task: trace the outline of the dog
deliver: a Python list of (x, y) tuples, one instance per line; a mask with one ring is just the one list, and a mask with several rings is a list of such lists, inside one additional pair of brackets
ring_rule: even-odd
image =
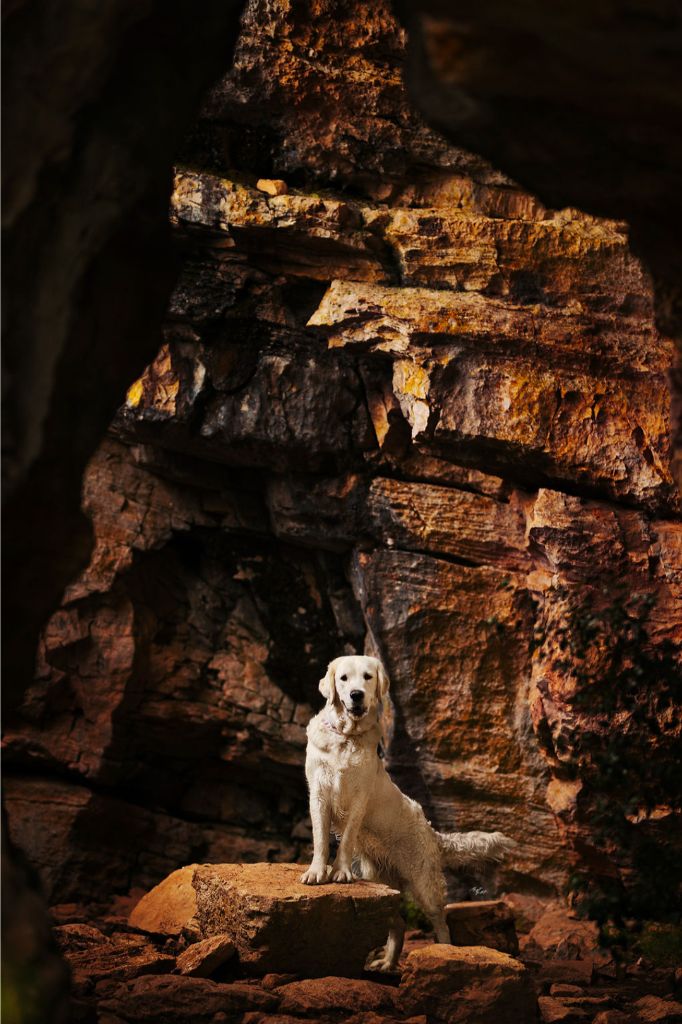
[[(378, 751), (384, 739), (382, 727), (390, 680), (380, 661), (372, 656), (343, 656), (332, 661), (318, 687), (326, 700), (325, 708), (310, 721), (307, 729), (306, 774), (309, 790), (313, 840), (313, 857), (309, 868), (300, 877), (305, 885), (354, 882), (353, 861), (359, 862), (361, 877), (409, 893), (431, 921), (438, 943), (451, 942), (444, 911), (446, 895), (443, 867), (481, 867), (487, 862), (500, 862), (516, 844), (500, 832), (439, 833), (429, 824), (420, 805), (402, 792), (389, 777)], [(402, 950), (405, 927), (401, 917), (391, 923), (387, 944), (367, 967), (376, 971), (394, 971)], [(328, 866), (331, 831), (341, 837), (333, 865)]]

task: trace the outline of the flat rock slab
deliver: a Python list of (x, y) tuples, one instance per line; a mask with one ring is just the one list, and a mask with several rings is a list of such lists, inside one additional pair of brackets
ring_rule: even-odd
[(198, 942), (191, 945), (177, 958), (176, 973), (189, 976), (200, 977), (208, 977), (234, 955), (235, 947), (230, 937), (225, 935), (217, 935)]
[(408, 955), (399, 988), (400, 1004), (407, 1012), (426, 1013), (429, 1020), (454, 1024), (529, 1024), (537, 1020), (537, 998), (529, 973), (521, 962), (502, 952), (484, 947), (456, 947), (443, 944), (433, 944), (416, 949)]
[(391, 917), (399, 909), (399, 893), (382, 885), (361, 881), (346, 885), (334, 884), (307, 886), (298, 881), (305, 866), (294, 864), (202, 865), (195, 869), (193, 883), (197, 897), (197, 918), (202, 935), (228, 934), (236, 945), (241, 965), (255, 974), (290, 972), (309, 977), (361, 975), (369, 951), (385, 942)]
[(151, 933), (181, 934), (204, 939), (219, 935), (228, 936), (234, 944), (242, 967), (254, 975), (277, 973), (311, 977), (361, 975), (369, 951), (385, 942), (391, 918), (399, 909), (399, 893), (384, 886), (360, 880), (348, 885), (332, 884), (306, 886), (299, 882), (303, 864), (251, 864), (193, 865), (177, 870), (144, 896), (131, 913), (129, 924)]

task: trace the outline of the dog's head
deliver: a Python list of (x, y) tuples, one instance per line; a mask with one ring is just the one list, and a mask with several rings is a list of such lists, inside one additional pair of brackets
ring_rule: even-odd
[(381, 663), (375, 657), (354, 655), (337, 658), (329, 664), (325, 677), (320, 681), (319, 690), (330, 705), (339, 701), (353, 718), (358, 720), (379, 707), (388, 694), (389, 680)]

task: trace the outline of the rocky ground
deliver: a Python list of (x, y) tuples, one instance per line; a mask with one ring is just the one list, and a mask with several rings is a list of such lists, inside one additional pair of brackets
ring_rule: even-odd
[(285, 1024), (296, 1021), (349, 1022), (353, 1024), (467, 1022), (482, 1024), (580, 1024), (671, 1024), (682, 1020), (679, 972), (640, 961), (619, 968), (607, 952), (596, 947), (596, 928), (557, 905), (548, 906), (533, 897), (509, 896), (505, 900), (454, 904), (447, 909), (454, 946), (434, 945), (428, 932), (410, 930), (398, 972), (387, 976), (362, 970), (365, 957), (384, 937), (386, 920), (397, 897), (384, 887), (360, 882), (352, 888), (327, 885), (313, 889), (297, 884), (300, 865), (227, 865), (188, 866), (177, 871), (140, 900), (140, 894), (98, 911), (71, 903), (52, 907), (56, 938), (72, 970), (73, 1021), (103, 1024), (134, 1024), (139, 1021), (179, 1024), (198, 1021)]

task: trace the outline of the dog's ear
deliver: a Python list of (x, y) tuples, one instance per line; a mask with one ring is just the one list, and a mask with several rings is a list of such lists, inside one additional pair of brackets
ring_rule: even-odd
[(378, 671), (378, 697), (380, 701), (384, 701), (388, 694), (390, 686), (390, 682), (387, 674), (383, 666), (379, 660), (375, 659), (377, 661)]
[(335, 672), (338, 658), (329, 663), (326, 674), (319, 682), (319, 690), (328, 703), (333, 703), (336, 699)]

